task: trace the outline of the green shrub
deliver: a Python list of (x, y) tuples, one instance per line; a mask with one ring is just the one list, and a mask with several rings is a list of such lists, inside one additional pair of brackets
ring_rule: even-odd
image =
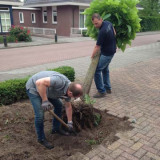
[(7, 42), (15, 42), (16, 38), (15, 36), (7, 36)]
[(25, 86), (26, 82), (27, 82), (28, 78), (23, 78), (25, 79), (18, 79), (3, 81), (5, 82), (0, 82), (0, 105), (5, 105), (13, 103), (20, 100), (21, 99), (26, 99), (27, 97)]
[(125, 49), (127, 44), (131, 45), (131, 40), (133, 40), (135, 38), (136, 34), (136, 32), (138, 32), (140, 28), (140, 19), (138, 16), (138, 11), (136, 7), (136, 5), (138, 2), (138, 0), (93, 0), (90, 5), (90, 7), (86, 9), (84, 13), (87, 17), (86, 20), (85, 25), (87, 28), (87, 34), (94, 39), (97, 40), (98, 31), (94, 26), (92, 23), (91, 19), (93, 14), (95, 13), (99, 13), (103, 20), (105, 20), (110, 21), (113, 25), (115, 29), (117, 34), (116, 35), (117, 47), (120, 48), (123, 52)]
[(32, 41), (31, 37), (30, 32), (27, 28), (24, 28), (20, 26), (12, 26), (9, 30), (11, 36), (17, 37), (16, 38), (16, 40), (19, 41), (23, 41), (28, 42)]
[(67, 66), (63, 66), (53, 69), (49, 69), (47, 70), (54, 71), (55, 71), (65, 75), (67, 77), (69, 77), (67, 78), (71, 81), (74, 81), (75, 79), (75, 73), (74, 68)]
[[(16, 38), (13, 36), (11, 36), (7, 35), (6, 38), (7, 38), (7, 42), (15, 42)], [(0, 36), (0, 43), (4, 43), (3, 40), (3, 36)]]
[[(15, 79), (4, 81), (5, 82), (0, 82), (0, 105), (6, 105), (11, 104), (20, 100), (27, 99), (26, 89), (25, 87), (26, 83), (29, 78), (29, 75), (28, 77), (21, 79)], [(73, 68), (72, 67), (64, 66), (62, 67), (57, 68), (53, 69), (49, 69), (55, 71), (56, 71), (60, 73), (65, 75), (66, 76), (72, 81), (74, 81), (75, 77), (75, 72)]]
[(0, 36), (0, 43), (3, 43), (3, 36)]
[(142, 32), (149, 31), (156, 31), (160, 30), (160, 17), (150, 17), (152, 16), (146, 17), (147, 16), (143, 17), (139, 17), (142, 19), (140, 23), (141, 23), (141, 30)]
[(83, 30), (82, 33), (83, 37), (89, 37), (88, 33), (87, 35), (87, 30)]

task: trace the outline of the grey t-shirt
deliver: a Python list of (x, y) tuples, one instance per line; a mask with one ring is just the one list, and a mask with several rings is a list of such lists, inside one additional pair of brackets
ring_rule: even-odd
[(47, 87), (47, 93), (46, 93), (48, 98), (54, 99), (59, 98), (66, 99), (64, 100), (68, 102), (72, 99), (71, 98), (66, 96), (67, 90), (69, 86), (69, 85), (71, 82), (67, 77), (57, 72), (53, 71), (42, 71), (34, 75), (30, 78), (26, 84), (26, 89), (29, 90), (30, 93), (35, 95), (39, 95), (39, 94), (36, 87), (36, 81), (39, 79), (47, 77), (50, 77), (50, 85), (51, 86)]

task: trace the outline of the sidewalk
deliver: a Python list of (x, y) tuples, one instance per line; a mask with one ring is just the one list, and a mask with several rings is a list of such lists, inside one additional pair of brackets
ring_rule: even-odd
[[(108, 110), (108, 113), (120, 117), (127, 116), (132, 123), (133, 119), (136, 122), (131, 125), (135, 128), (132, 130), (127, 132), (117, 133), (117, 137), (120, 139), (108, 146), (105, 144), (98, 145), (97, 147), (85, 155), (82, 154), (78, 157), (83, 160), (160, 160), (160, 42), (156, 42), (148, 45), (139, 46), (131, 48), (127, 48), (125, 52), (118, 51), (113, 59), (111, 64), (110, 69), (112, 88), (113, 91), (112, 94), (108, 95), (104, 98), (96, 99), (96, 103), (94, 106), (102, 110)], [(66, 65), (74, 67), (76, 72), (76, 76), (77, 80), (83, 81), (90, 63), (90, 57), (82, 57), (79, 58), (52, 63), (19, 69), (11, 70), (13, 71), (0, 72), (0, 81), (12, 78), (19, 78), (23, 77), (27, 75), (31, 75), (41, 70), (45, 70), (48, 68), (54, 68), (59, 66)], [(95, 86), (93, 82), (90, 95), (92, 96), (96, 91)], [(67, 159), (70, 160), (75, 160), (73, 156)]]
[[(141, 62), (127, 67), (114, 69), (111, 72), (111, 78), (113, 93), (108, 95), (104, 98), (96, 100), (95, 107), (102, 110), (108, 110), (110, 114), (121, 118), (125, 116), (129, 117), (129, 121), (133, 121), (136, 122), (131, 124), (134, 128), (132, 131), (117, 133), (118, 140), (106, 148), (107, 144), (102, 144), (98, 146), (94, 149), (85, 155), (81, 155), (81, 160), (160, 160), (160, 98), (160, 79), (159, 81), (160, 73), (160, 57), (159, 57)], [(93, 83), (91, 92), (91, 96), (95, 93), (96, 89)], [(67, 160), (72, 160), (72, 158), (68, 158)]]
[[(24, 42), (14, 43), (9, 43), (7, 48), (13, 48), (34, 46), (45, 45), (54, 44), (55, 42), (55, 40), (50, 38), (38, 37), (32, 36), (32, 42), (26, 42), (28, 43)], [(64, 37), (58, 36), (58, 43), (65, 43), (78, 42), (80, 41), (93, 40), (89, 37)], [(151, 35), (152, 33), (152, 35), (156, 34), (160, 34), (160, 31), (156, 31), (152, 32), (145, 32), (137, 33), (136, 36)], [(6, 49), (6, 47), (4, 47), (4, 44), (0, 44), (0, 49)]]

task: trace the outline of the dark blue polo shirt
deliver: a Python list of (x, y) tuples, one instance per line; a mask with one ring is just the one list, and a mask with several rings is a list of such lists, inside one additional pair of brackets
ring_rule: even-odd
[(114, 55), (114, 54), (116, 51), (116, 39), (115, 37), (113, 28), (112, 23), (111, 23), (107, 21), (103, 21), (102, 24), (101, 28), (100, 26), (97, 42), (96, 45), (101, 46), (101, 54), (106, 55), (104, 56), (109, 56)]

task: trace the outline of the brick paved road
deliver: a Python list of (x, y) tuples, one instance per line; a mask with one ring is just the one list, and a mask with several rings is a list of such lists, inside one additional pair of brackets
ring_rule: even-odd
[[(136, 123), (131, 123), (134, 129), (128, 132), (117, 133), (117, 135), (120, 139), (108, 147), (104, 144), (99, 146), (85, 155), (79, 155), (82, 160), (160, 160), (160, 97), (160, 55), (151, 59), (145, 59), (142, 61), (133, 65), (128, 65), (123, 67), (117, 68), (113, 68), (111, 72), (111, 78), (113, 93), (101, 99), (97, 99), (95, 106), (102, 110), (108, 109), (110, 114), (120, 117), (126, 116), (129, 117), (129, 121), (136, 120)], [(96, 89), (94, 84), (92, 84), (91, 92), (91, 96), (95, 93)], [(73, 158), (71, 157), (66, 160), (70, 160)], [(156, 53), (160, 54), (160, 50)]]

